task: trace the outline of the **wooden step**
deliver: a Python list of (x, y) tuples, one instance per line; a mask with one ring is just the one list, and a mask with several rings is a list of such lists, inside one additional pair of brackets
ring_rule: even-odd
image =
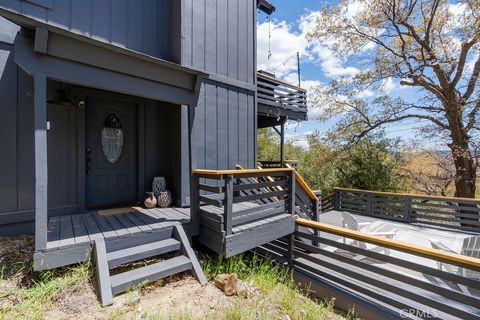
[(110, 277), (110, 282), (112, 290), (112, 294), (115, 295), (121, 293), (146, 281), (150, 282), (182, 272), (186, 271), (192, 268), (192, 264), (189, 258), (185, 256), (179, 256), (164, 261), (118, 274)]
[(107, 253), (108, 266), (111, 268), (127, 263), (144, 259), (166, 253), (178, 250), (180, 249), (181, 245), (180, 241), (172, 238), (136, 246), (134, 246), (119, 250)]

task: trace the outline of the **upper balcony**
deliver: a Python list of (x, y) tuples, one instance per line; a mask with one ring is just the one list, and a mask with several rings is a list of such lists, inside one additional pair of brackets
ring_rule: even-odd
[(302, 121), (307, 119), (307, 95), (306, 90), (298, 86), (293, 85), (278, 79), (273, 74), (263, 71), (257, 71), (257, 93), (259, 124), (259, 128), (266, 127), (274, 125), (282, 119), (288, 119)]

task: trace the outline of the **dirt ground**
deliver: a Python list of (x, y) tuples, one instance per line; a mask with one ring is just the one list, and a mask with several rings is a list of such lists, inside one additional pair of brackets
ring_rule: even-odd
[[(113, 319), (222, 319), (226, 318), (237, 319), (254, 319), (258, 318), (277, 319), (290, 319), (279, 301), (273, 301), (276, 297), (275, 292), (285, 292), (285, 287), (274, 288), (272, 292), (260, 292), (257, 296), (245, 298), (237, 296), (228, 297), (211, 282), (203, 287), (188, 273), (161, 280), (115, 297), (113, 306), (102, 307), (97, 296), (93, 266), (77, 266), (39, 273), (32, 272), (32, 260), (34, 244), (33, 237), (18, 237), (16, 238), (0, 238), (0, 319), (50, 319), (54, 320), (69, 319)], [(345, 319), (327, 307), (318, 318), (327, 319)], [(297, 293), (292, 299), (296, 302), (307, 300), (304, 296), (298, 297)], [(233, 310), (237, 312), (227, 317)], [(304, 316), (294, 316), (296, 320)], [(316, 303), (308, 302), (310, 306)]]
[(190, 318), (193, 314), (195, 318), (202, 319), (207, 315), (218, 309), (219, 312), (229, 304), (232, 299), (226, 296), (218, 289), (210, 283), (203, 287), (191, 276), (186, 275), (180, 279), (169, 283), (163, 286), (152, 285), (139, 291), (132, 291), (114, 298), (114, 305), (107, 307), (100, 307), (94, 288), (90, 285), (82, 285), (62, 293), (47, 313), (45, 319), (57, 320), (62, 319), (144, 319), (155, 318), (164, 319), (175, 318), (184, 316)]

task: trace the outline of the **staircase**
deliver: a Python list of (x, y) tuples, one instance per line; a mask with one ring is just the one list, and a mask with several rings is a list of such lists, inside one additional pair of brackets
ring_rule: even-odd
[[(98, 288), (102, 305), (109, 305), (113, 303), (113, 296), (119, 294), (146, 282), (150, 282), (189, 270), (191, 270), (196, 279), (203, 285), (208, 283), (191, 246), (183, 228), (180, 224), (164, 230), (141, 234), (136, 236), (103, 240), (104, 239), (95, 240), (93, 256), (96, 264)], [(124, 272), (111, 275), (111, 269), (124, 264), (162, 255), (169, 253), (168, 259)]]

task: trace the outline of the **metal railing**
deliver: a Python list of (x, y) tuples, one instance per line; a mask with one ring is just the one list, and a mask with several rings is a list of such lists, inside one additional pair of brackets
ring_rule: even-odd
[(296, 272), (308, 277), (312, 283), (333, 283), (358, 295), (362, 295), (397, 312), (396, 318), (475, 319), (480, 318), (480, 259), (465, 256), (364, 233), (304, 219), (297, 219), (296, 224), (300, 227), (313, 229), (319, 232), (320, 236), (299, 231), (289, 238), (288, 246), (280, 252)]
[[(226, 237), (232, 233), (232, 229), (236, 226), (265, 218), (287, 213), (294, 215), (294, 206), (291, 200), (295, 193), (294, 170), (287, 168), (260, 170), (256, 169), (238, 170), (193, 170), (193, 176), (191, 206), (191, 219), (194, 226), (200, 223), (200, 204), (212, 205), (223, 209), (223, 228)], [(237, 211), (233, 211), (233, 204), (244, 202), (257, 202), (258, 206)], [(266, 177), (275, 177), (270, 181), (261, 181)]]
[(306, 112), (307, 108), (307, 97), (306, 90), (297, 86), (288, 83), (271, 76), (257, 72), (257, 100), (259, 104), (263, 104), (271, 107), (275, 107), (287, 109), (294, 111)]
[(419, 223), (477, 232), (480, 230), (480, 199), (446, 197), (410, 194), (405, 194), (341, 188), (336, 188), (333, 195), (329, 195), (322, 199), (323, 213), (332, 210), (344, 211), (384, 219), (408, 223)]

